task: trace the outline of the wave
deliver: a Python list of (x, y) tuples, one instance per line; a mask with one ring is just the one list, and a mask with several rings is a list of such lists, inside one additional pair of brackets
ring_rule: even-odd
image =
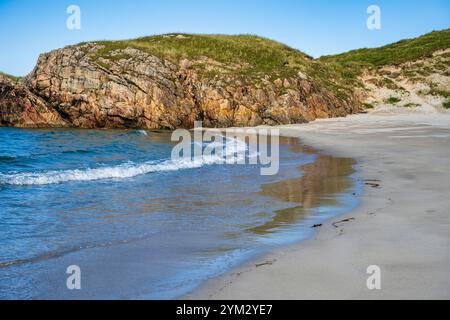
[(148, 133), (144, 130), (139, 130), (136, 132), (140, 135), (148, 136)]
[(230, 163), (234, 163), (243, 159), (247, 149), (247, 145), (239, 139), (228, 139), (224, 145), (226, 151), (221, 155), (215, 154), (194, 158), (182, 158), (171, 160), (159, 161), (161, 162), (152, 161), (141, 163), (135, 163), (131, 162), (109, 167), (53, 171), (6, 174), (0, 174), (0, 184), (9, 185), (39, 185), (56, 184), (74, 181), (88, 181), (110, 179), (124, 179), (151, 173), (160, 172), (178, 171), (178, 170), (199, 168), (208, 165)]
[(126, 131), (125, 133), (121, 134), (121, 136), (128, 135), (133, 135), (148, 136), (148, 134), (146, 130), (135, 130), (131, 131)]

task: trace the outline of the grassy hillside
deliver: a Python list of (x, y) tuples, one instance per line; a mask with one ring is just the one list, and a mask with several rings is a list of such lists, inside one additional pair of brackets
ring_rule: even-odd
[[(341, 75), (341, 78), (346, 85), (353, 86), (361, 85), (359, 78), (363, 70), (371, 70), (369, 78), (365, 78), (366, 84), (375, 85), (374, 92), (375, 96), (389, 91), (394, 96), (386, 99), (382, 102), (390, 104), (396, 104), (406, 98), (406, 106), (411, 106), (415, 103), (408, 103), (408, 98), (402, 94), (407, 90), (403, 87), (404, 81), (413, 87), (415, 83), (420, 90), (413, 90), (423, 98), (428, 95), (445, 98), (443, 106), (449, 108), (449, 93), (444, 80), (438, 80), (450, 76), (450, 53), (441, 50), (450, 49), (450, 29), (435, 31), (417, 38), (404, 40), (378, 48), (353, 50), (339, 55), (322, 57), (318, 60)], [(384, 67), (391, 67), (388, 69), (380, 70)], [(440, 50), (440, 54), (433, 54)]]
[[(280, 43), (272, 40), (252, 35), (205, 35), (183, 34), (168, 34), (121, 41), (101, 41), (95, 42), (105, 47), (91, 56), (96, 61), (104, 66), (102, 60), (106, 59), (111, 61), (128, 57), (121, 55), (111, 55), (112, 52), (119, 49), (132, 48), (138, 49), (174, 63), (179, 63), (183, 58), (194, 62), (191, 68), (196, 68), (201, 74), (210, 78), (217, 76), (224, 78), (228, 76), (246, 83), (257, 83), (267, 76), (272, 80), (291, 77), (301, 72), (309, 76), (342, 98), (347, 98), (350, 94), (350, 89), (341, 79), (341, 75), (333, 69), (302, 52)], [(204, 61), (205, 57), (210, 60), (203, 63), (198, 61)]]
[(352, 68), (359, 72), (363, 68), (375, 68), (390, 65), (398, 65), (407, 62), (429, 57), (437, 50), (450, 48), (450, 29), (435, 31), (413, 39), (408, 39), (402, 40), (396, 43), (377, 48), (370, 49), (366, 48), (347, 52), (338, 55), (321, 57), (319, 60), (325, 63), (336, 63), (345, 68), (351, 69)]
[(266, 75), (283, 77), (292, 75), (297, 72), (297, 65), (309, 64), (312, 59), (305, 54), (280, 43), (267, 39), (250, 35), (239, 35), (235, 36), (221, 35), (166, 34), (122, 41), (100, 41), (95, 43), (105, 45), (104, 49), (100, 50), (93, 58), (97, 59), (100, 57), (108, 59), (127, 58), (123, 56), (110, 56), (111, 52), (118, 49), (135, 48), (178, 64), (183, 59), (197, 61), (206, 57), (222, 64), (226, 68), (234, 70), (234, 74), (248, 78), (262, 77)]
[[(306, 54), (283, 44), (261, 37), (250, 35), (205, 35), (183, 34), (168, 34), (121, 41), (99, 41), (98, 44), (104, 45), (103, 49), (91, 57), (98, 61), (100, 57), (109, 60), (128, 58), (123, 55), (110, 55), (116, 49), (135, 48), (178, 64), (183, 59), (194, 61), (192, 68), (197, 68), (199, 72), (209, 77), (228, 75), (235, 79), (253, 82), (258, 81), (267, 75), (272, 79), (290, 77), (301, 71), (343, 98), (346, 98), (355, 86), (362, 86), (357, 80), (358, 75), (366, 68), (375, 68), (387, 65), (397, 65), (408, 61), (412, 61), (432, 55), (436, 50), (450, 48), (450, 29), (439, 31), (435, 31), (417, 38), (404, 40), (383, 47), (371, 49), (360, 49), (333, 56), (326, 56), (315, 60)], [(207, 57), (212, 63), (194, 63)], [(208, 64), (209, 68), (204, 67)]]
[(4, 73), (0, 71), (0, 75), (4, 76), (15, 82), (17, 82), (22, 78), (20, 77), (12, 76), (12, 75), (5, 73)]
[[(450, 48), (450, 29), (439, 31), (434, 31), (417, 38), (403, 40), (396, 43), (377, 48), (368, 48), (355, 50), (332, 56), (325, 56), (317, 59), (325, 70), (334, 70), (329, 76), (335, 75), (335, 80), (345, 87), (350, 87), (363, 86), (358, 80), (358, 76), (366, 69), (376, 69), (384, 66), (399, 65), (403, 63), (429, 57), (435, 52), (439, 50)], [(450, 68), (444, 59), (437, 67)], [(411, 73), (423, 73), (427, 70), (415, 70)]]

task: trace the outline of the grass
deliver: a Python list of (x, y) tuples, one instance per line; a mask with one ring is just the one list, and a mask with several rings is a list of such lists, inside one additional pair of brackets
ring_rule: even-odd
[(450, 29), (435, 31), (414, 39), (406, 39), (399, 42), (378, 48), (367, 48), (356, 50), (333, 56), (326, 56), (321, 58), (322, 61), (329, 62), (336, 62), (345, 66), (368, 67), (380, 67), (390, 65), (398, 65), (410, 61), (414, 61), (423, 58), (432, 56), (433, 53), (438, 50), (450, 48)]
[(394, 105), (402, 101), (400, 100), (402, 99), (400, 99), (396, 97), (391, 97), (393, 96), (389, 97), (389, 98), (385, 100), (385, 103)]
[(312, 59), (305, 54), (275, 41), (251, 35), (240, 35), (234, 36), (222, 35), (166, 34), (162, 35), (138, 38), (133, 40), (113, 41), (101, 41), (95, 42), (105, 47), (90, 56), (95, 60), (102, 58), (114, 61), (127, 58), (126, 55), (111, 55), (112, 51), (129, 48), (134, 48), (177, 64), (183, 59), (187, 59), (195, 63), (206, 57), (219, 63), (221, 71), (229, 71), (232, 75), (245, 79), (252, 79), (261, 78), (268, 75), (274, 78), (285, 78), (293, 76), (306, 65), (312, 62)]
[[(253, 35), (211, 35), (189, 34), (166, 34), (119, 41), (97, 41), (103, 48), (94, 52), (88, 52), (92, 59), (105, 68), (111, 68), (105, 59), (111, 62), (130, 58), (125, 54), (111, 54), (115, 51), (130, 48), (135, 48), (173, 63), (177, 64), (183, 59), (187, 59), (193, 62), (191, 68), (195, 69), (199, 75), (209, 79), (218, 77), (226, 82), (239, 80), (245, 83), (259, 83), (267, 76), (273, 81), (278, 78), (290, 78), (301, 72), (331, 91), (337, 96), (343, 99), (351, 97), (356, 87), (364, 87), (358, 78), (364, 68), (373, 68), (416, 60), (423, 57), (430, 56), (436, 50), (450, 47), (450, 29), (430, 33), (418, 38), (405, 40), (380, 48), (355, 50), (343, 54), (315, 59), (300, 51), (278, 42)], [(384, 85), (401, 90), (392, 80), (384, 77)]]
[[(396, 43), (378, 48), (366, 48), (352, 51), (332, 56), (325, 56), (318, 59), (323, 63), (329, 65), (334, 65), (335, 70), (340, 73), (343, 79), (349, 84), (360, 85), (357, 78), (365, 69), (378, 69), (385, 66), (395, 65), (399, 65), (406, 62), (410, 62), (429, 57), (438, 50), (450, 48), (450, 29), (435, 31), (417, 38), (403, 40)], [(428, 66), (415, 71), (422, 75), (426, 75), (433, 71)]]
[(398, 85), (392, 80), (386, 77), (382, 77), (380, 78), (375, 78), (368, 80), (372, 83), (379, 87), (385, 87), (392, 90), (402, 90), (404, 91), (405, 89)]
[(446, 98), (450, 98), (450, 91), (435, 88), (431, 88), (429, 92), (430, 95), (439, 96)]
[(2, 75), (6, 77), (14, 82), (18, 82), (21, 78), (21, 77), (14, 76), (6, 73), (0, 72), (0, 75)]
[(446, 109), (450, 109), (450, 100), (448, 100), (444, 102), (442, 106)]
[(369, 103), (363, 103), (363, 107), (366, 109), (374, 109), (374, 105)]
[[(259, 83), (266, 75), (271, 80), (290, 78), (302, 72), (332, 92), (337, 96), (346, 99), (351, 96), (353, 82), (349, 82), (344, 78), (354, 78), (350, 70), (349, 76), (335, 65), (330, 65), (314, 59), (306, 54), (281, 43), (268, 39), (252, 35), (208, 35), (186, 34), (166, 34), (139, 38), (134, 40), (112, 41), (98, 41), (94, 43), (104, 46), (100, 50), (90, 53), (91, 58), (104, 68), (110, 67), (102, 58), (112, 62), (128, 58), (122, 54), (112, 55), (114, 51), (129, 48), (134, 48), (177, 64), (183, 59), (187, 59), (194, 63), (190, 67), (196, 69), (201, 76), (208, 78), (212, 78), (225, 75), (234, 80), (239, 80), (244, 83)], [(213, 61), (206, 71), (205, 64), (201, 62), (205, 57)]]
[(421, 106), (419, 105), (421, 104), (414, 103), (408, 103), (402, 106), (406, 108), (412, 108)]

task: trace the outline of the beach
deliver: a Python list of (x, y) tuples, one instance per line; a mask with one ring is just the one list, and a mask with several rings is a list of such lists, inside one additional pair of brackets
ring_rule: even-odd
[[(364, 187), (364, 193), (359, 198), (360, 204), (356, 209), (328, 220), (320, 226), (316, 226), (314, 235), (307, 240), (272, 252), (211, 280), (184, 298), (193, 299), (444, 299), (450, 298), (450, 202), (447, 194), (450, 189), (450, 116), (448, 112), (421, 110), (400, 111), (400, 108), (377, 108), (369, 114), (354, 115), (344, 118), (318, 120), (308, 124), (280, 126), (281, 135), (300, 138), (302, 143), (318, 149), (327, 154), (355, 159), (358, 179)], [(380, 268), (381, 290), (369, 290), (366, 283), (369, 276), (367, 268), (374, 265)]]

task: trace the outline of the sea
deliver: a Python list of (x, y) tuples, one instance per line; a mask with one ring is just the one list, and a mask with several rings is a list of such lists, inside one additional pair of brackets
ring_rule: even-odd
[[(261, 175), (261, 164), (237, 164), (214, 155), (188, 159), (172, 159), (172, 151), (178, 142), (171, 139), (171, 131), (59, 129), (23, 129), (0, 127), (0, 299), (176, 299), (196, 289), (207, 281), (263, 254), (308, 238), (316, 231), (315, 226), (356, 207), (361, 188), (358, 183), (353, 159), (333, 157), (303, 145), (300, 138), (280, 138), (279, 153), (279, 172), (274, 175)], [(229, 143), (235, 147), (233, 158), (251, 158), (247, 142), (238, 138), (223, 138), (224, 149)], [(209, 143), (202, 143), (204, 149)]]

